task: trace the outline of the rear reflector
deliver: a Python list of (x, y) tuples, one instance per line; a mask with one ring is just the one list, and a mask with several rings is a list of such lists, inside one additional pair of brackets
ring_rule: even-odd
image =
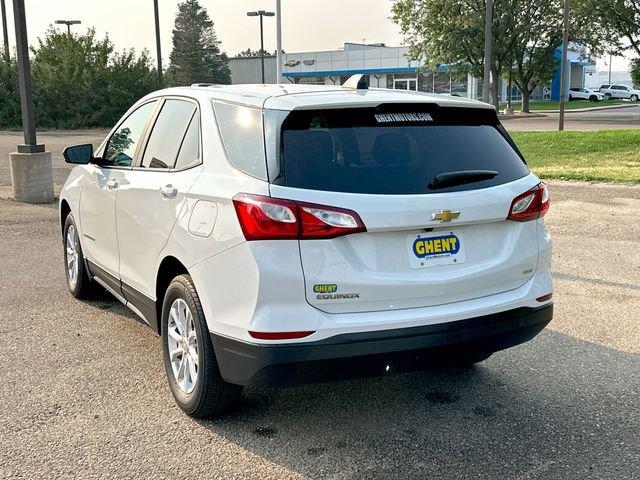
[(249, 331), (250, 336), (257, 339), (266, 340), (280, 340), (297, 339), (306, 337), (316, 332), (313, 331), (285, 332), (259, 332)]
[(367, 231), (364, 224), (356, 212), (342, 208), (319, 205), (259, 195), (239, 194), (232, 198), (240, 225), (247, 240), (310, 239), (326, 239), (354, 233)]
[(535, 299), (539, 302), (545, 302), (551, 299), (553, 295), (553, 293), (550, 293)]
[(516, 197), (512, 202), (510, 210), (507, 218), (511, 220), (522, 222), (538, 219), (546, 214), (550, 205), (550, 199), (548, 189), (545, 183), (541, 182), (528, 191)]

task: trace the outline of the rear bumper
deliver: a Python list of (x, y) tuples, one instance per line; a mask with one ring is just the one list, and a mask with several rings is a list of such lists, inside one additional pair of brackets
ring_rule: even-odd
[(226, 381), (241, 385), (294, 384), (351, 378), (384, 373), (388, 371), (407, 371), (424, 369), (444, 358), (453, 360), (472, 354), (491, 353), (523, 343), (533, 338), (551, 321), (553, 314), (553, 304), (535, 308), (519, 308), (495, 314), (445, 323), (416, 327), (339, 335), (315, 342), (273, 345), (249, 343), (232, 339), (211, 333), (211, 337), (222, 376)]

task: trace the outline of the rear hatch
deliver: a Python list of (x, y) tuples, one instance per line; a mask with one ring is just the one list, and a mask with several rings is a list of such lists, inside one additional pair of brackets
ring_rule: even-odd
[(271, 196), (351, 210), (361, 219), (366, 231), (334, 238), (301, 240), (299, 244), (308, 303), (330, 313), (360, 312), (431, 306), (472, 299), (515, 289), (531, 278), (537, 266), (538, 250), (535, 222), (515, 222), (506, 219), (514, 198), (536, 185), (539, 181), (532, 175), (492, 110), (431, 105), (386, 104), (377, 107), (291, 111), (281, 126), (280, 169), (271, 186)]

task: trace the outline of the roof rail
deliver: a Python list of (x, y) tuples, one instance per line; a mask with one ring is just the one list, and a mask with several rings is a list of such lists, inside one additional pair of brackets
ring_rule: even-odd
[(219, 84), (209, 83), (194, 83), (190, 85), (192, 86), (190, 87), (202, 87), (219, 86)]
[(352, 89), (359, 90), (365, 90), (369, 89), (370, 79), (369, 75), (359, 74), (355, 74), (350, 77), (343, 85), (342, 83), (342, 88)]

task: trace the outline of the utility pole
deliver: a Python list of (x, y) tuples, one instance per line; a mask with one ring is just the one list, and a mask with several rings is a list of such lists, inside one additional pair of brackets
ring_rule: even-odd
[(163, 83), (163, 71), (162, 64), (161, 47), (160, 32), (159, 21), (158, 0), (154, 0), (155, 29), (156, 42), (157, 56), (157, 69), (158, 81), (160, 87)]
[(271, 17), (275, 16), (274, 12), (270, 12), (262, 10), (257, 11), (253, 11), (247, 12), (247, 16), (254, 17), (259, 15), (260, 21), (260, 42), (261, 74), (262, 83), (265, 84), (265, 76), (264, 53), (264, 46), (263, 23), (263, 17), (266, 16)]
[(8, 38), (7, 20), (6, 13), (6, 9), (5, 0), (0, 0), (0, 5), (2, 21), (4, 52), (8, 64), (10, 59), (10, 54)]
[(560, 97), (559, 120), (559, 131), (563, 131), (564, 129), (565, 106), (566, 98), (566, 85), (568, 78), (567, 65), (569, 22), (570, 0), (564, 0), (563, 36), (562, 53), (561, 75), (560, 80)]
[[(484, 49), (485, 53), (484, 57), (484, 71), (483, 88), (482, 101), (490, 104), (490, 77), (492, 50), (492, 18), (493, 0), (486, 0), (485, 17), (485, 42)], [(497, 82), (497, 79), (493, 80)]]
[(609, 62), (608, 79), (608, 83), (611, 84), (612, 70), (612, 53), (610, 52), (609, 58)]
[(276, 0), (276, 16), (277, 38), (277, 49), (276, 53), (277, 71), (277, 76), (276, 83), (279, 84), (281, 83), (282, 73), (282, 29), (281, 0)]
[(10, 166), (14, 197), (16, 201), (32, 203), (48, 203), (54, 200), (51, 156), (50, 152), (45, 152), (45, 146), (37, 143), (34, 114), (28, 44), (24, 0), (13, 0), (13, 9), (15, 28), (18, 72), (24, 139), (24, 144), (17, 146), (17, 152), (10, 154)]
[(77, 20), (57, 20), (56, 19), (55, 24), (66, 25), (67, 27), (68, 35), (71, 36), (71, 31), (70, 29), (71, 25), (81, 24), (81, 21)]
[(34, 104), (33, 104), (28, 42), (27, 38), (26, 21), (24, 4), (24, 0), (13, 0), (15, 29), (19, 83), (24, 137), (24, 145), (18, 145), (18, 152), (23, 153), (34, 153), (44, 151), (44, 145), (37, 145), (34, 115)]

